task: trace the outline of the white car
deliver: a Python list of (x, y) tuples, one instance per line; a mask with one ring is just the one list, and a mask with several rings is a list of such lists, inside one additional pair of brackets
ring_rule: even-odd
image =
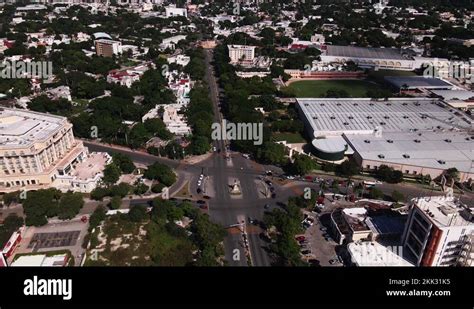
[(198, 186), (201, 186), (201, 182), (202, 183), (200, 179), (197, 183)]
[(303, 227), (308, 228), (310, 227), (315, 223), (310, 221), (311, 220), (306, 220), (309, 218), (306, 218), (306, 219), (302, 221), (302, 223)]
[(293, 176), (287, 176), (286, 178), (290, 180), (294, 180), (296, 178)]

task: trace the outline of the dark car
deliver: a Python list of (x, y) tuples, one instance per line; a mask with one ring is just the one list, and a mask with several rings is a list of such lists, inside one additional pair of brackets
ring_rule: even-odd
[(202, 189), (198, 187), (197, 189), (197, 193), (200, 194), (202, 191)]
[(320, 267), (321, 265), (320, 266), (320, 261), (316, 259), (309, 259), (308, 262), (311, 266), (316, 267)]
[(195, 202), (198, 204), (206, 204), (206, 201), (202, 200), (199, 200)]
[(264, 207), (264, 209), (269, 209), (270, 208), (270, 204), (265, 204)]
[(206, 199), (210, 199), (210, 196), (204, 195), (203, 198)]
[(271, 198), (276, 198), (276, 193), (272, 193)]
[(300, 252), (304, 255), (311, 254), (311, 251), (309, 250), (303, 250)]
[(200, 205), (199, 208), (204, 210), (208, 210), (208, 206), (206, 205)]

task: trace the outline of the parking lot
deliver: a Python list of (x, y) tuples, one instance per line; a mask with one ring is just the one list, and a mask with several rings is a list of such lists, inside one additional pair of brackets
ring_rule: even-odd
[(297, 236), (304, 236), (304, 241), (299, 242), (303, 256), (303, 259), (320, 266), (342, 266), (337, 257), (336, 252), (336, 248), (337, 244), (329, 237), (325, 238), (323, 235), (326, 231), (319, 221), (318, 216), (313, 213), (306, 213), (315, 219), (313, 224), (305, 230), (305, 233)]

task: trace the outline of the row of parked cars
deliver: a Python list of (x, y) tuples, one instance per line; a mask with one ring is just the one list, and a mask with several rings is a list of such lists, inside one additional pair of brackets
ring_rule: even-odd
[(304, 235), (299, 235), (301, 236), (296, 236), (295, 239), (298, 243), (301, 249), (300, 251), (302, 255), (308, 255), (312, 253), (311, 250), (309, 243), (309, 242)]

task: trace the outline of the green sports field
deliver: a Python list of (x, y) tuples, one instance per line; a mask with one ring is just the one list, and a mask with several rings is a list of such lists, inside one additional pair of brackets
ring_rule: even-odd
[(294, 82), (289, 85), (290, 88), (294, 89), (297, 97), (301, 97), (305, 98), (312, 97), (316, 98), (325, 96), (328, 90), (343, 90), (347, 92), (349, 96), (354, 98), (361, 97), (367, 97), (366, 93), (370, 90), (375, 91), (384, 89), (379, 85), (375, 83), (370, 82), (363, 80), (304, 80)]

